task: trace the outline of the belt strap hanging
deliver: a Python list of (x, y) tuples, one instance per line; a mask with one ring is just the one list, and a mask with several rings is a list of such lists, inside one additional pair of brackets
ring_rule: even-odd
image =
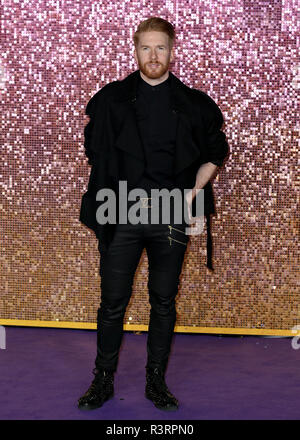
[(214, 271), (214, 269), (212, 265), (212, 238), (211, 231), (210, 214), (206, 214), (205, 217), (206, 217), (207, 233), (207, 262), (206, 267), (213, 271)]

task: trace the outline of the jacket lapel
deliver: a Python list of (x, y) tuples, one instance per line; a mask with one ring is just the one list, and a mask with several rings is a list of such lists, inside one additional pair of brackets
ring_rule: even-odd
[[(175, 176), (186, 168), (199, 158), (200, 154), (200, 150), (194, 142), (192, 138), (192, 129), (189, 115), (192, 111), (191, 104), (188, 100), (184, 88), (189, 89), (186, 85), (179, 80), (176, 76), (169, 72), (171, 79), (170, 83), (171, 89), (171, 99), (172, 111), (176, 112), (178, 116), (178, 121), (175, 151), (175, 166), (174, 170)], [(124, 123), (123, 127), (117, 137), (115, 144), (117, 147), (143, 161), (145, 160), (141, 136), (138, 127), (136, 111), (136, 104), (137, 88), (140, 71), (138, 70), (129, 75), (122, 81), (118, 97), (115, 102), (118, 104), (118, 111), (122, 111)]]
[(142, 161), (145, 161), (141, 137), (139, 132), (135, 110), (133, 102), (129, 101), (127, 105), (124, 108), (124, 112), (123, 119), (124, 123), (121, 130), (116, 139), (115, 142), (116, 147), (124, 151), (129, 154), (134, 156)]
[(191, 133), (192, 133), (191, 124), (186, 114), (181, 111), (178, 111), (178, 122), (176, 139), (175, 150), (175, 157), (174, 172), (175, 176), (177, 175), (199, 158), (200, 154), (200, 150), (193, 141)]

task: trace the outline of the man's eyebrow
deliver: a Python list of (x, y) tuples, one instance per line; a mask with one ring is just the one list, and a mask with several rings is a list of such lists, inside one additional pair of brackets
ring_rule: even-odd
[[(159, 44), (155, 46), (160, 47), (162, 47), (160, 46), (166, 47), (164, 44)], [(142, 44), (141, 47), (150, 47), (148, 45)]]

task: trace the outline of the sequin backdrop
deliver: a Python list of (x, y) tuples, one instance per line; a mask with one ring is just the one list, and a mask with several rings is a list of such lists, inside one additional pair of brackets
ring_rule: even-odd
[[(206, 267), (206, 233), (201, 234), (190, 247), (185, 259), (177, 302), (177, 326), (196, 327), (288, 329), (300, 323), (299, 296), (299, 216), (299, 162), (299, 107), (299, 59), (297, 53), (297, 25), (297, 0), (270, 1), (214, 0), (196, 1), (112, 1), (1, 0), (1, 39), (0, 68), (1, 124), (1, 292), (0, 307), (1, 319), (60, 321), (95, 323), (100, 300), (99, 258), (96, 237), (78, 221), (81, 197), (86, 190), (90, 169), (84, 156), (83, 135), (88, 118), (84, 113), (86, 103), (95, 92), (106, 83), (126, 76), (137, 68), (133, 56), (132, 36), (139, 22), (152, 15), (160, 16), (174, 23), (177, 33), (176, 60), (171, 67), (172, 72), (188, 85), (205, 91), (219, 104), (225, 119), (225, 131), (230, 147), (231, 155), (214, 182), (217, 214), (212, 218), (215, 273), (211, 274)], [(123, 322), (131, 324), (148, 324), (147, 257), (144, 251), (135, 279), (133, 294)]]

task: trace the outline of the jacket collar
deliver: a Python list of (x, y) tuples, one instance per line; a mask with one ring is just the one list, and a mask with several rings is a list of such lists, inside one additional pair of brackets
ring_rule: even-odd
[[(192, 106), (188, 92), (191, 90), (173, 74), (169, 70), (170, 80), (170, 94), (172, 111), (176, 112), (179, 118), (177, 130), (175, 154), (175, 166), (174, 171), (176, 176), (194, 162), (199, 159), (200, 153), (198, 146), (194, 142), (192, 136), (191, 118)], [(126, 152), (132, 154), (141, 160), (145, 160), (141, 140), (138, 131), (136, 113), (136, 108), (137, 90), (140, 71), (138, 70), (130, 74), (124, 79), (120, 81), (117, 95), (114, 100), (117, 103), (123, 102), (126, 106), (126, 122), (123, 126), (127, 129), (122, 130), (118, 137), (117, 145)]]
[[(137, 97), (137, 92), (138, 84), (140, 77), (140, 70), (138, 69), (130, 74), (124, 79), (119, 84), (118, 96), (116, 100), (118, 102), (128, 101), (135, 102)], [(169, 70), (169, 77), (172, 109), (176, 111), (180, 111), (184, 112), (188, 103), (186, 99), (184, 94), (185, 90), (189, 88), (181, 81)]]

